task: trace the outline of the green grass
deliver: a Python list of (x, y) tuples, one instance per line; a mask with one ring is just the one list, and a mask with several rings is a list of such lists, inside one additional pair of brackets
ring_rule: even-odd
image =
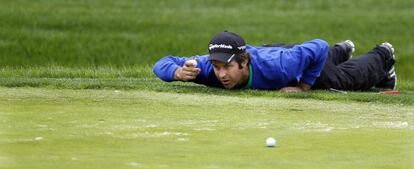
[[(206, 94), (186, 94), (145, 91), (115, 90), (79, 90), (32, 88), (0, 88), (0, 129), (0, 167), (9, 168), (134, 168), (236, 168), (363, 168), (396, 168), (401, 169), (414, 167), (413, 161), (414, 157), (413, 106), (402, 106), (395, 104), (380, 104), (355, 102), (329, 101), (259, 97), (217, 96)], [(276, 148), (265, 148), (265, 139), (271, 136), (278, 140)]]
[(0, 66), (26, 67), (55, 65), (69, 67), (110, 66), (117, 67), (143, 65), (151, 65), (160, 57), (168, 55), (188, 56), (207, 53), (206, 45), (214, 34), (225, 29), (239, 32), (246, 39), (249, 44), (258, 45), (275, 42), (301, 42), (315, 38), (324, 38), (332, 44), (347, 39), (353, 39), (357, 46), (357, 55), (364, 53), (383, 41), (389, 41), (393, 43), (396, 49), (398, 57), (397, 69), (402, 79), (414, 79), (411, 69), (413, 61), (414, 49), (413, 36), (414, 22), (412, 22), (414, 6), (414, 1), (400, 0), (363, 0), (350, 0), (328, 1), (324, 0), (304, 1), (267, 0), (259, 1), (223, 0), (202, 1), (184, 0), (161, 0), (157, 1), (145, 0), (121, 0), (117, 1), (107, 0), (12, 0), (0, 0), (0, 38)]
[(164, 92), (187, 93), (195, 93), (217, 95), (228, 95), (244, 97), (256, 96), (293, 98), (306, 99), (331, 100), (368, 102), (387, 103), (406, 105), (414, 105), (414, 86), (412, 81), (399, 81), (399, 88), (401, 91), (401, 95), (384, 95), (373, 89), (367, 92), (349, 92), (346, 94), (332, 93), (328, 91), (315, 91), (303, 93), (289, 94), (276, 91), (244, 90), (240, 91), (206, 87), (206, 86), (189, 83), (179, 82), (166, 83), (155, 77), (148, 66), (131, 67), (115, 68), (110, 67), (90, 68), (81, 68), (77, 69), (60, 67), (43, 67), (21, 68), (13, 68), (7, 67), (0, 70), (0, 86), (11, 87), (42, 87), (60, 89), (94, 89), (135, 90)]

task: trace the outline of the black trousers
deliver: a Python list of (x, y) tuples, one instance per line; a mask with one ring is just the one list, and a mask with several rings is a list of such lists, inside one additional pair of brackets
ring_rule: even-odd
[(323, 69), (320, 76), (312, 87), (314, 89), (329, 89), (331, 88), (341, 90), (366, 90), (371, 88), (382, 81), (387, 78), (387, 74), (395, 62), (388, 50), (381, 47), (377, 46), (373, 49), (364, 55), (354, 59), (346, 60), (347, 56), (346, 50), (338, 46), (331, 46), (328, 56)]

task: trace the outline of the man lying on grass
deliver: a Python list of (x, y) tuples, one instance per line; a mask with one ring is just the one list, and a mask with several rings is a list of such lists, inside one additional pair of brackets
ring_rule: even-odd
[(379, 45), (364, 55), (355, 59), (351, 59), (355, 48), (354, 43), (349, 40), (338, 43), (331, 47), (325, 41), (317, 39), (294, 45), (268, 45), (257, 47), (246, 45), (244, 39), (235, 33), (225, 31), (218, 34), (211, 40), (208, 47), (209, 55), (198, 56), (194, 56), (190, 58), (170, 56), (165, 57), (159, 60), (153, 67), (153, 72), (161, 79), (168, 82), (175, 81), (188, 81), (209, 86), (231, 89), (238, 89), (245, 88), (271, 90), (279, 90), (287, 92), (294, 92), (307, 91), (311, 89), (361, 90), (367, 90), (373, 87), (384, 89), (395, 89), (397, 84), (397, 79), (394, 68), (395, 58), (393, 46), (389, 43), (385, 42)]

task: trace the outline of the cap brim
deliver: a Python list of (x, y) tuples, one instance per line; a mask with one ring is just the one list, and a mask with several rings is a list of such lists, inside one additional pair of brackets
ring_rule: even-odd
[(216, 52), (217, 53), (213, 53), (209, 55), (208, 60), (211, 61), (218, 61), (226, 63), (230, 62), (232, 60), (232, 56), (235, 54), (224, 53)]

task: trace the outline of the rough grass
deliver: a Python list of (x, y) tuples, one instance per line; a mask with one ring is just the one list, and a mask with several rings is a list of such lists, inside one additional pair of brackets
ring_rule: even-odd
[(166, 55), (188, 56), (207, 53), (206, 46), (211, 37), (219, 31), (228, 30), (235, 31), (243, 35), (249, 44), (256, 45), (275, 42), (301, 42), (314, 38), (324, 38), (332, 44), (347, 39), (353, 39), (357, 46), (357, 55), (364, 53), (383, 41), (389, 41), (394, 44), (398, 57), (397, 69), (402, 79), (414, 79), (411, 69), (413, 61), (414, 47), (412, 39), (414, 26), (413, 17), (414, 1), (400, 0), (366, 0), (362, 1), (354, 0), (327, 1), (323, 0), (305, 1), (266, 0), (260, 1), (223, 0), (201, 1), (185, 0), (161, 0), (157, 1), (147, 0), (120, 0), (116, 1), (108, 0), (12, 0), (0, 0), (0, 54), (0, 66), (26, 67), (55, 65), (69, 67), (109, 66), (117, 67), (153, 64), (159, 58)]
[(0, 86), (11, 87), (42, 87), (62, 89), (103, 89), (126, 90), (138, 90), (164, 92), (187, 93), (204, 93), (214, 95), (228, 95), (244, 97), (256, 96), (271, 97), (278, 97), (307, 99), (330, 100), (352, 101), (385, 103), (405, 105), (414, 105), (414, 84), (410, 81), (399, 81), (400, 95), (384, 95), (375, 90), (364, 92), (348, 92), (348, 94), (333, 93), (328, 91), (313, 91), (304, 93), (288, 94), (275, 91), (245, 90), (227, 90), (207, 87), (202, 85), (198, 85), (190, 83), (177, 82), (167, 83), (160, 80), (154, 76), (149, 66), (126, 67), (120, 68), (105, 67), (93, 68), (77, 68), (79, 69), (59, 67), (52, 67), (13, 68), (7, 67), (0, 70)]
[[(333, 101), (326, 101), (261, 97), (217, 96), (206, 94), (186, 94), (145, 91), (113, 90), (79, 90), (32, 88), (0, 88), (0, 166), (8, 169), (21, 168), (153, 168), (315, 168), (321, 169), (328, 168), (391, 168), (406, 169), (413, 168), (414, 128), (414, 107), (405, 105)], [(271, 136), (279, 141), (275, 148), (265, 148), (265, 139)]]

